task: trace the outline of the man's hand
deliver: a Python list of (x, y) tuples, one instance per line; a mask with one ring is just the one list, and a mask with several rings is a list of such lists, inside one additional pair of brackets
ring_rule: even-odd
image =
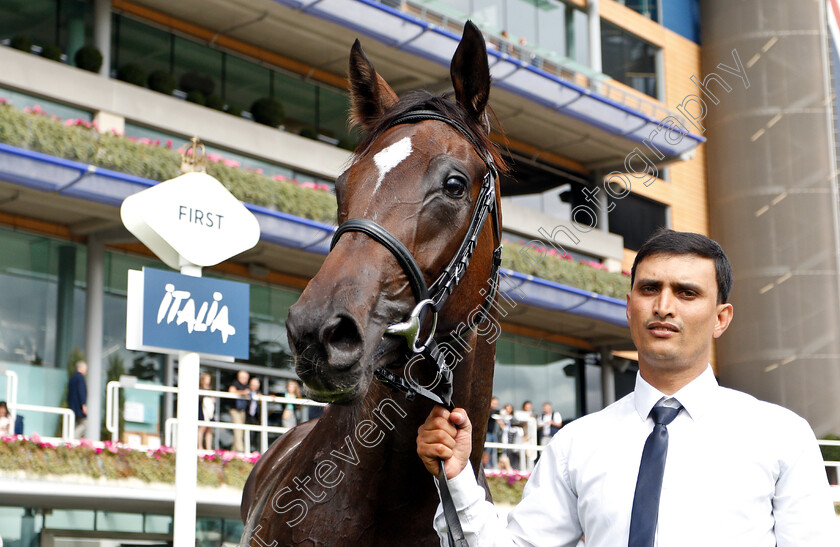
[(460, 408), (454, 409), (451, 413), (441, 406), (435, 406), (425, 422), (418, 430), (417, 445), (417, 452), (429, 472), (437, 477), (439, 470), (439, 459), (444, 461), (447, 479), (451, 479), (458, 475), (466, 466), (472, 449), (472, 427), (465, 410)]

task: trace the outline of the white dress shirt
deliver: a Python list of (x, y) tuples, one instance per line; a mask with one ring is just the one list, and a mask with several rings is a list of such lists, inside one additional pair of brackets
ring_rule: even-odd
[[(749, 395), (718, 386), (711, 367), (673, 396), (684, 408), (668, 427), (669, 444), (663, 481), (657, 531), (658, 547), (837, 547), (840, 543), (840, 533), (822, 460), (815, 437), (806, 421), (785, 408), (758, 400)], [(649, 411), (664, 395), (637, 375), (635, 391), (603, 410), (571, 422), (554, 436), (525, 487), (523, 500), (509, 513), (507, 527), (496, 515), (495, 507), (485, 500), (484, 490), (477, 485), (470, 466), (448, 483), (470, 546), (520, 545), (573, 547), (584, 533), (586, 547), (619, 547), (627, 545), (634, 492), (643, 446), (654, 425)], [(434, 523), (443, 545), (448, 545), (446, 524), (439, 504)]]

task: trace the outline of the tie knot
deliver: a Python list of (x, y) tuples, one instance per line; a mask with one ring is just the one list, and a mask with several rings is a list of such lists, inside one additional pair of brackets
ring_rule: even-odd
[(669, 424), (675, 419), (682, 407), (680, 406), (676, 408), (662, 405), (658, 405), (653, 407), (650, 414), (656, 425), (662, 425), (666, 426)]

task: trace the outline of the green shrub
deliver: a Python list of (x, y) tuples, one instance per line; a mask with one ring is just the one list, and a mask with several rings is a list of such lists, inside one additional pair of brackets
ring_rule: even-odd
[(93, 72), (99, 72), (103, 62), (103, 57), (100, 51), (95, 46), (87, 45), (78, 50), (75, 55), (74, 58), (75, 65), (79, 68)]
[(130, 63), (122, 66), (118, 69), (117, 75), (117, 79), (137, 86), (144, 87), (147, 79), (147, 74), (145, 69), (140, 65), (136, 63)]
[(149, 89), (168, 95), (172, 95), (176, 87), (176, 81), (174, 76), (166, 70), (155, 70), (148, 76), (147, 83)]
[(195, 91), (191, 91), (187, 94), (186, 101), (194, 103), (204, 106), (206, 102), (205, 96), (202, 92), (193, 90)]
[(213, 94), (215, 88), (215, 84), (212, 78), (198, 74), (194, 72), (187, 72), (180, 77), (179, 86), (181, 90), (189, 94), (191, 92), (195, 91), (199, 92), (206, 97), (207, 96)]
[(299, 132), (300, 136), (311, 139), (316, 140), (318, 139), (318, 131), (311, 127), (306, 127)]
[(265, 97), (255, 101), (252, 105), (250, 111), (255, 121), (261, 124), (276, 128), (283, 123), (284, 117), (284, 109), (282, 104), (278, 100), (271, 97)]
[(31, 38), (27, 36), (23, 35), (18, 35), (11, 38), (10, 42), (10, 46), (15, 49), (27, 52), (31, 52), (33, 42)]
[(52, 44), (48, 44), (42, 48), (41, 55), (43, 57), (55, 61), (61, 61), (62, 49), (58, 45)]
[[(822, 457), (824, 461), (840, 461), (840, 446), (820, 446)], [(824, 440), (831, 440), (836, 441), (840, 440), (840, 436), (834, 434), (830, 434), (823, 437)]]
[(206, 96), (205, 106), (217, 110), (224, 111), (225, 106), (225, 102), (220, 96), (213, 94)]
[(226, 109), (227, 113), (237, 117), (241, 117), (242, 115), (242, 110), (240, 107), (233, 105), (227, 105)]
[[(177, 152), (163, 147), (143, 145), (121, 137), (78, 127), (68, 127), (47, 117), (27, 114), (7, 105), (0, 105), (0, 142), (157, 181), (163, 181), (179, 176), (180, 157)], [(240, 200), (313, 220), (335, 224), (337, 204), (332, 193), (303, 188), (291, 182), (277, 180), (254, 172), (227, 166), (221, 163), (210, 163), (208, 173), (217, 178)], [(629, 277), (620, 273), (606, 272), (578, 262), (535, 252), (523, 252), (524, 245), (506, 242), (503, 249), (503, 266), (509, 269), (596, 293), (623, 299), (629, 290)]]

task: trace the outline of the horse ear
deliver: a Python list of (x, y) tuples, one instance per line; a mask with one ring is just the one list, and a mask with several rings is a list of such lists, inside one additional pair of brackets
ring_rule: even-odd
[(395, 92), (375, 70), (372, 64), (365, 54), (358, 39), (356, 39), (351, 49), (349, 65), (349, 82), (351, 102), (351, 124), (359, 125), (366, 130), (370, 130), (387, 110), (399, 100)]
[(488, 102), (490, 87), (490, 76), (485, 41), (479, 29), (470, 21), (466, 21), (461, 41), (457, 48), (450, 65), (450, 73), (457, 102), (490, 133), (489, 122), (484, 112)]

